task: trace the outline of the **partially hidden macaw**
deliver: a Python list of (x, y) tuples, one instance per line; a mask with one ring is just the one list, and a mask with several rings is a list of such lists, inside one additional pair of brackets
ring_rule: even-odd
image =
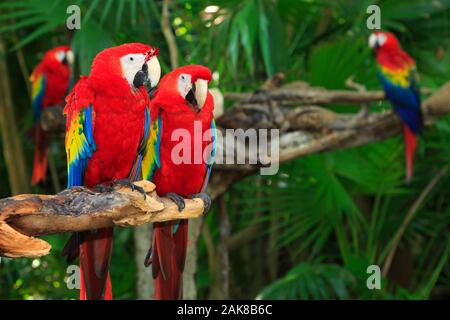
[(397, 38), (392, 34), (388, 32), (377, 31), (372, 33), (369, 39), (369, 46), (375, 50), (378, 67), (378, 75), (384, 89), (386, 96), (393, 106), (395, 113), (402, 119), (405, 147), (406, 169), (406, 181), (409, 182), (413, 176), (414, 164), (414, 156), (417, 145), (417, 137), (421, 132), (423, 125), (423, 118), (421, 108), (421, 103), (419, 81), (415, 62), (401, 47)]
[[(210, 208), (211, 200), (204, 192), (210, 176), (215, 149), (215, 125), (213, 117), (214, 104), (212, 95), (208, 92), (208, 85), (211, 80), (211, 73), (208, 68), (198, 65), (190, 65), (175, 69), (163, 77), (151, 102), (151, 130), (146, 155), (143, 159), (143, 176), (155, 183), (158, 195), (167, 197), (173, 200), (181, 211), (185, 206), (183, 198), (201, 198), (204, 202), (206, 211)], [(146, 266), (152, 263), (152, 272), (155, 279), (155, 299), (182, 299), (182, 277), (186, 256), (188, 236), (188, 220), (179, 220), (160, 223), (155, 223), (153, 243), (145, 262)]]
[(46, 176), (48, 149), (47, 137), (40, 124), (41, 111), (48, 107), (57, 105), (64, 106), (64, 101), (69, 89), (71, 74), (71, 66), (74, 60), (74, 56), (71, 50), (68, 46), (58, 46), (46, 52), (43, 58), (33, 71), (30, 77), (32, 88), (32, 97), (33, 117), (35, 128), (35, 144), (34, 159), (32, 177), (32, 184), (34, 185), (44, 180)]
[[(116, 184), (124, 184), (134, 189), (142, 190), (130, 182), (141, 178), (141, 155), (148, 140), (150, 118), (149, 97), (145, 87), (148, 83), (154, 88), (159, 81), (161, 70), (157, 57), (158, 49), (139, 43), (131, 43), (105, 49), (94, 58), (89, 76), (81, 78), (66, 99), (67, 103), (64, 110), (67, 117), (65, 146), (67, 155), (68, 187), (83, 186), (108, 192)], [(112, 291), (109, 273), (109, 265), (112, 247), (112, 228), (74, 234), (62, 253), (67, 255), (69, 261), (79, 256), (80, 266), (80, 299), (112, 299)]]

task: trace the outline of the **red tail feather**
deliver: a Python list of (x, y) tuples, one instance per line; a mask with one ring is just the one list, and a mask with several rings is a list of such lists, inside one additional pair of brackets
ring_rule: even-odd
[(48, 161), (47, 155), (48, 151), (47, 144), (47, 138), (45, 133), (39, 125), (36, 125), (35, 130), (35, 141), (34, 160), (32, 178), (32, 185), (38, 184), (40, 182), (45, 180), (46, 176), (47, 163)]
[(186, 256), (188, 229), (188, 225), (187, 220), (179, 221), (179, 225), (174, 235), (173, 232), (173, 222), (155, 224), (154, 230), (153, 253), (153, 275), (155, 278), (155, 293), (154, 298), (157, 300), (174, 300), (183, 298), (183, 291), (182, 278)]
[(413, 176), (414, 166), (414, 157), (417, 146), (417, 139), (416, 135), (412, 132), (406, 124), (403, 125), (404, 137), (405, 148), (406, 170), (406, 182), (410, 182)]
[(106, 229), (99, 229), (94, 232), (88, 231), (83, 233), (83, 241), (80, 245), (80, 300), (112, 300), (112, 290), (109, 272), (109, 267), (112, 250), (112, 240), (113, 228), (108, 228)]

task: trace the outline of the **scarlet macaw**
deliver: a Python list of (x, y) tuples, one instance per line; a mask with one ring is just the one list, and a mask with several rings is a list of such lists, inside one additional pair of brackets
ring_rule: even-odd
[[(89, 77), (82, 77), (67, 98), (67, 103), (64, 111), (67, 116), (66, 129), (66, 146), (68, 173), (68, 187), (83, 185), (92, 188), (100, 185), (103, 189), (116, 183), (126, 184), (133, 188), (139, 189), (129, 181), (140, 178), (135, 174), (140, 171), (140, 161), (136, 161), (145, 146), (149, 130), (149, 98), (144, 84), (150, 83), (153, 88), (159, 81), (161, 70), (157, 57), (158, 49), (139, 43), (130, 43), (107, 49), (99, 53), (93, 61)], [(112, 292), (109, 274), (109, 265), (112, 247), (112, 228), (79, 233), (70, 240), (64, 251), (70, 261), (79, 254), (80, 262), (80, 299), (112, 299)]]
[(419, 83), (415, 61), (405, 52), (401, 48), (398, 40), (392, 33), (377, 31), (372, 33), (369, 39), (369, 46), (375, 50), (378, 67), (378, 75), (387, 97), (393, 106), (395, 112), (402, 119), (405, 145), (406, 171), (406, 179), (408, 183), (413, 175), (414, 154), (417, 147), (417, 135), (420, 134), (423, 126), (423, 120), (421, 108), (421, 103)]
[[(215, 145), (213, 112), (214, 104), (212, 96), (208, 90), (208, 84), (211, 80), (211, 73), (208, 68), (198, 65), (190, 65), (175, 69), (163, 77), (151, 102), (151, 118), (152, 122), (150, 136), (146, 154), (143, 160), (143, 176), (155, 183), (158, 194), (172, 199), (178, 205), (179, 211), (185, 207), (183, 197), (200, 198), (205, 202), (205, 210), (209, 209), (211, 202), (210, 198), (204, 193), (210, 176), (215, 149)], [(146, 265), (152, 264), (152, 270), (155, 281), (155, 299), (182, 299), (182, 277), (186, 256), (188, 232), (188, 224), (187, 220), (155, 223), (152, 248), (146, 260)], [(182, 141), (176, 138), (177, 134), (182, 134)], [(184, 147), (180, 151), (180, 142)]]
[(33, 117), (35, 125), (35, 146), (32, 179), (32, 184), (34, 185), (44, 180), (46, 176), (48, 147), (47, 144), (47, 138), (40, 124), (40, 118), (42, 109), (56, 105), (64, 105), (64, 99), (68, 92), (71, 74), (71, 66), (74, 60), (74, 55), (68, 46), (59, 46), (46, 52), (42, 60), (36, 67), (32, 73), (30, 79), (32, 86), (32, 95)]

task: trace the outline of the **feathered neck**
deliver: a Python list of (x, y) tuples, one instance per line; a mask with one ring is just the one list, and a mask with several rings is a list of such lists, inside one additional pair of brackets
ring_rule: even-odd
[(394, 71), (404, 69), (404, 68), (415, 64), (414, 60), (404, 51), (401, 49), (389, 49), (391, 50), (380, 48), (377, 52), (376, 57), (378, 64), (383, 67), (387, 68)]

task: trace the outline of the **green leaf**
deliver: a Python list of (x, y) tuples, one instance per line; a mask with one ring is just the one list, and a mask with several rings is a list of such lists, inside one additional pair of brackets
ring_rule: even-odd
[(259, 38), (263, 59), (266, 70), (269, 77), (273, 76), (274, 70), (272, 63), (271, 56), (270, 42), (269, 27), (269, 22), (266, 14), (264, 5), (263, 0), (258, 0), (259, 6), (260, 37)]

